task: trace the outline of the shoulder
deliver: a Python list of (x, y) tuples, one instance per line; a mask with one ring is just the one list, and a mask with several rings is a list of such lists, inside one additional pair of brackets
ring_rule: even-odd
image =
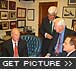
[(20, 45), (21, 44), (25, 44), (26, 42), (26, 40), (20, 39), (19, 40)]
[(76, 32), (68, 28), (65, 28), (65, 31), (69, 33), (74, 33)]
[(54, 17), (57, 18), (61, 18), (58, 16)]
[(75, 51), (71, 53), (70, 56), (71, 57), (76, 57), (76, 51)]
[(43, 18), (43, 21), (48, 21), (48, 19), (49, 21), (48, 16), (47, 16)]
[(6, 40), (2, 43), (4, 44), (8, 44), (12, 42), (12, 39), (8, 39), (10, 40)]

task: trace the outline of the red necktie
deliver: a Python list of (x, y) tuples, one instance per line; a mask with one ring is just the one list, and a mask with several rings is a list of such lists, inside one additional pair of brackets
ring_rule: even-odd
[(58, 55), (59, 54), (60, 46), (61, 34), (59, 34), (59, 39), (58, 46), (55, 51), (56, 54)]
[(16, 44), (15, 42), (14, 53), (14, 57), (18, 57), (19, 56), (18, 53), (18, 46), (17, 48)]

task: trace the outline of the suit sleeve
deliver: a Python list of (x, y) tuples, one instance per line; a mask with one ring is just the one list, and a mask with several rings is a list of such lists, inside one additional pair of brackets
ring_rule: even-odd
[(7, 44), (4, 42), (2, 45), (2, 57), (8, 57), (9, 56), (7, 48)]
[(21, 45), (20, 48), (20, 57), (28, 57), (28, 53), (27, 44), (25, 40), (21, 40), (23, 41), (19, 44)]

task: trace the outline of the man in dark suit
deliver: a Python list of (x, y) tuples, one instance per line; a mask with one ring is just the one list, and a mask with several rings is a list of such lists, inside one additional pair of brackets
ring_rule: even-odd
[(52, 38), (53, 38), (54, 32), (53, 25), (54, 27), (53, 21), (56, 17), (57, 18), (59, 17), (55, 15), (57, 15), (57, 7), (53, 6), (51, 6), (50, 8), (49, 6), (48, 12), (48, 16), (44, 18), (44, 21), (43, 19), (42, 24), (40, 28), (40, 32), (43, 37), (43, 42), (41, 52), (41, 56), (45, 56), (46, 52), (47, 54), (48, 48), (50, 43)]
[(64, 48), (63, 46), (63, 50), (67, 52), (67, 57), (76, 57), (76, 36), (68, 36), (65, 40), (63, 44)]
[(66, 37), (70, 35), (75, 35), (76, 31), (75, 33), (74, 31), (67, 28), (66, 27), (65, 22), (62, 18), (58, 18), (53, 21), (54, 23), (54, 28), (56, 31), (56, 33), (54, 35), (52, 40), (50, 44), (49, 50), (46, 56), (46, 57), (53, 56), (57, 56), (61, 57), (66, 56), (66, 52), (63, 51), (63, 43)]
[[(26, 41), (20, 39), (20, 32), (17, 28), (13, 28), (15, 29), (12, 29), (11, 34), (11, 39), (10, 39), (6, 41), (2, 44), (2, 56), (5, 57), (27, 57), (28, 56), (28, 52), (27, 48)], [(17, 48), (17, 49), (16, 50), (16, 48)]]

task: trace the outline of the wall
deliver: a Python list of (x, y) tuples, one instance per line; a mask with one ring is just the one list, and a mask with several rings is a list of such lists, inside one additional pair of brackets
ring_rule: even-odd
[[(12, 1), (16, 1), (18, 7), (25, 7), (27, 9), (35, 9), (35, 16), (34, 21), (28, 21), (26, 16), (26, 25), (28, 26), (32, 26), (37, 36), (38, 34), (38, 28), (39, 14), (39, 2), (53, 2), (57, 1), (58, 3), (58, 16), (62, 17), (62, 12), (63, 6), (67, 6), (68, 1), (67, 3), (68, 0), (35, 0), (35, 2), (31, 2), (30, 0), (30, 2), (22, 1), (19, 2), (19, 0), (14, 0)], [(71, 29), (71, 27), (72, 19), (64, 18), (66, 23), (67, 27)]]

